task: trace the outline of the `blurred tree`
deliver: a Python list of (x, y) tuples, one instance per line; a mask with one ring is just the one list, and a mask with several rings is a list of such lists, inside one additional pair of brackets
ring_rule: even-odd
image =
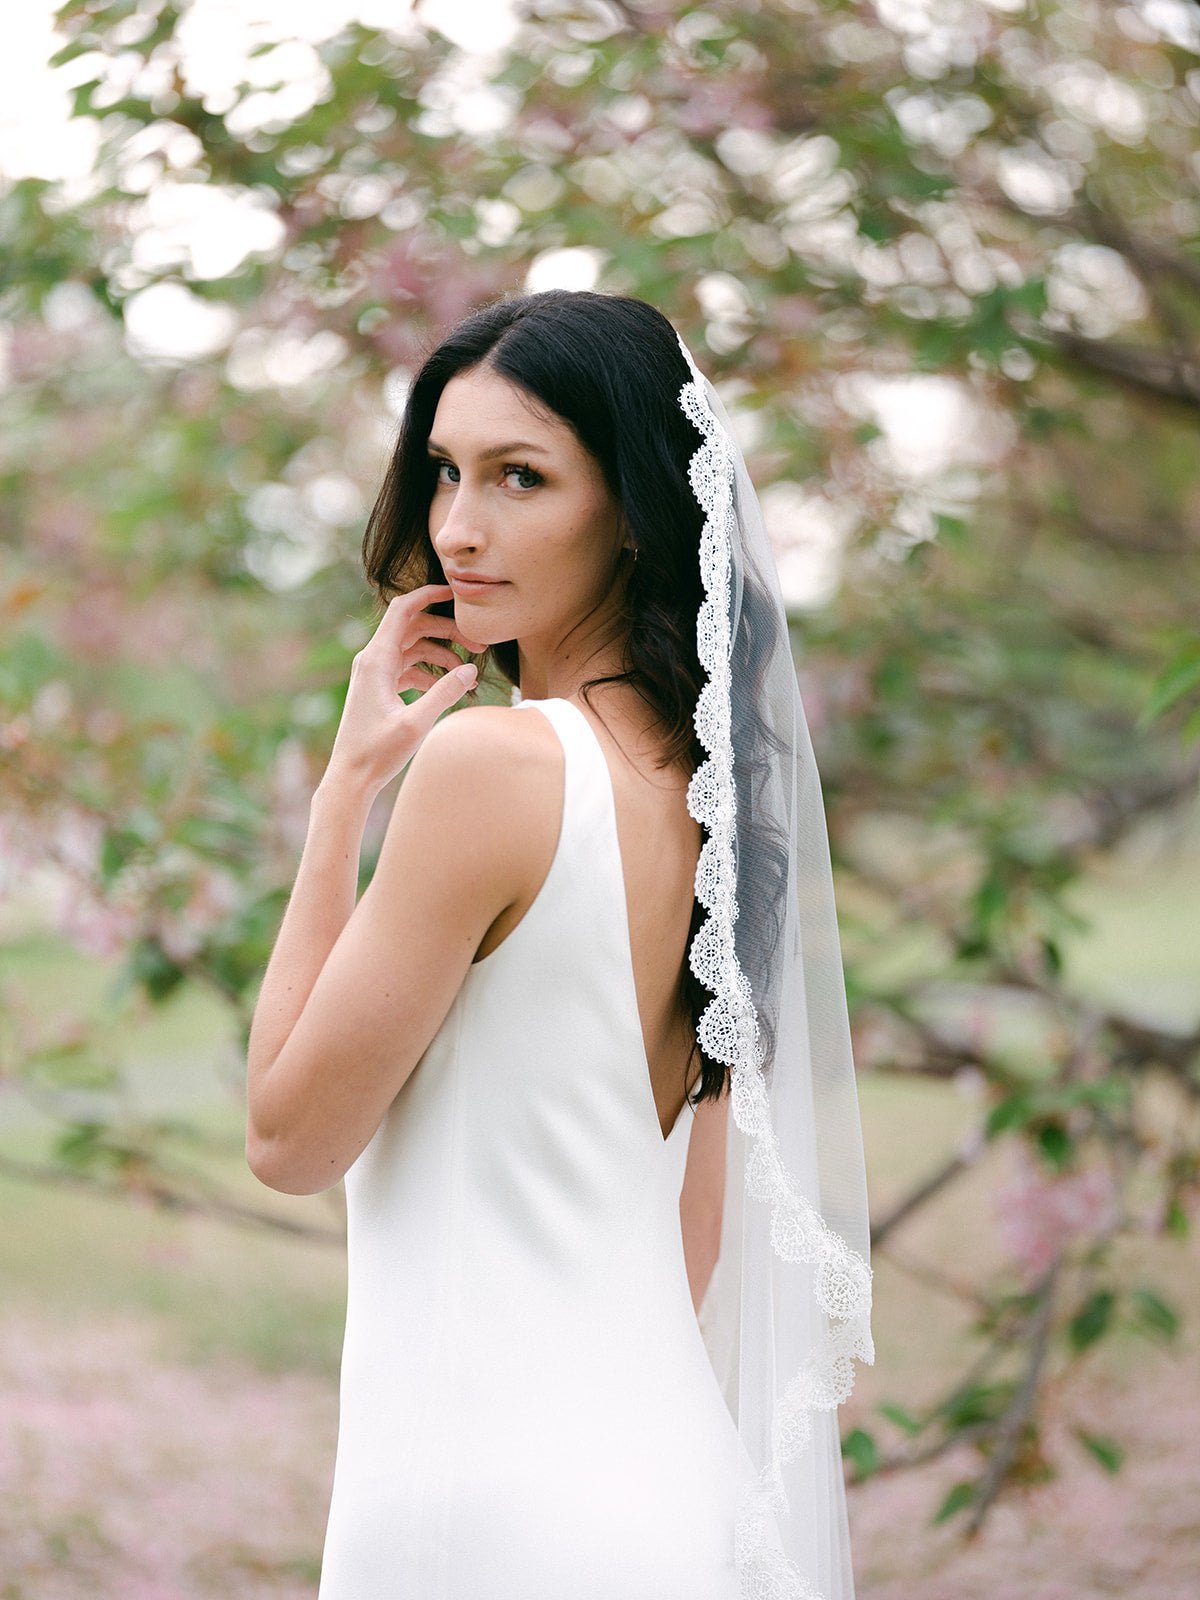
[[(1112, 1245), (1138, 1228), (1190, 1238), (1200, 1182), (1200, 1028), (1099, 1003), (1071, 981), (1072, 885), (1146, 819), (1191, 802), (1200, 768), (1200, 645), (1197, 640), (1200, 14), (1181, 4), (857, 6), (832, 0), (750, 0), (720, 8), (581, 0), (525, 3), (509, 43), (468, 55), (416, 18), (300, 41), (251, 18), (202, 72), (194, 42), (204, 6), (75, 0), (59, 9), (60, 65), (100, 152), (88, 179), (9, 181), (0, 193), (8, 364), (0, 458), (5, 553), (0, 650), (0, 824), (9, 877), (49, 861), (62, 873), (61, 932), (121, 965), (105, 1027), (29, 1016), (11, 983), (6, 1071), (62, 1117), (54, 1174), (243, 1213), (164, 1159), (165, 1124), (123, 1111), (113, 1038), (122, 1018), (191, 984), (215, 989), (244, 1035), (339, 712), (349, 656), (370, 631), (356, 545), (410, 375), (439, 330), (481, 300), (551, 272), (653, 300), (676, 322), (738, 411), (795, 605), (796, 651), (826, 786), (861, 1070), (977, 1080), (985, 1102), (977, 1137), (875, 1224), (875, 1250), (998, 1139), (1023, 1155), (1017, 1179), (997, 1197), (1008, 1265), (988, 1284), (941, 1279), (969, 1308), (981, 1358), (919, 1413), (887, 1401), (884, 1438), (857, 1428), (845, 1448), (860, 1477), (973, 1443), (979, 1465), (936, 1512), (976, 1528), (1004, 1485), (1038, 1476), (1044, 1380), (1121, 1324), (1170, 1339), (1177, 1317), (1153, 1286), (1121, 1279)], [(905, 452), (906, 424), (919, 410), (943, 419), (941, 437)], [(1114, 1471), (1120, 1447), (1080, 1430), (1081, 1446)], [(1005, 1024), (1019, 1001), (1035, 1041), (1017, 1049)]]

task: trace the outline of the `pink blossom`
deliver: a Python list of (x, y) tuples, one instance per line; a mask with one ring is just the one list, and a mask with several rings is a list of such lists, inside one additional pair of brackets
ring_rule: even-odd
[(14, 751), (19, 749), (28, 741), (31, 729), (30, 717), (26, 714), (22, 713), (6, 721), (0, 721), (0, 750)]
[(78, 1324), (7, 1308), (0, 1334), (0, 1535), (5, 1580), (13, 1592), (43, 1600), (196, 1600), (237, 1595), (239, 1600), (313, 1600), (333, 1456), (336, 1408), (335, 1385), (300, 1374), (268, 1378), (229, 1360), (201, 1368), (162, 1360), (155, 1325), (128, 1316)]
[[(0, 815), (0, 892), (12, 890), (22, 883), (37, 864), (38, 859), (28, 824), (16, 815)], [(0, 737), (0, 748), (4, 747)]]
[(179, 913), (160, 912), (155, 925), (155, 932), (162, 947), (173, 960), (182, 965), (192, 958), (202, 947), (208, 935), (227, 918), (239, 903), (240, 893), (237, 881), (229, 872), (206, 866), (195, 875), (187, 903)]
[(95, 895), (76, 880), (64, 877), (55, 885), (52, 913), (55, 927), (79, 949), (102, 958), (118, 956), (135, 936), (139, 918), (138, 908), (129, 904), (118, 904)]
[(56, 563), (80, 558), (99, 537), (102, 519), (95, 506), (84, 499), (43, 489), (44, 498), (35, 501), (26, 525), (31, 543), (41, 556)]
[(1110, 1167), (1097, 1164), (1058, 1176), (1034, 1161), (1024, 1143), (1015, 1145), (1015, 1173), (995, 1192), (994, 1201), (1000, 1236), (1008, 1252), (1029, 1280), (1040, 1274), (1073, 1239), (1100, 1234), (1115, 1224), (1119, 1213), (1118, 1196)]
[(301, 741), (295, 738), (285, 738), (276, 751), (271, 777), (271, 824), (281, 846), (288, 852), (301, 850), (307, 837), (311, 799), (316, 783), (309, 758)]
[(74, 809), (60, 812), (52, 828), (52, 855), (66, 867), (90, 875), (97, 869), (105, 835), (105, 825), (102, 818), (92, 813)]
[(816, 296), (791, 294), (776, 298), (770, 305), (769, 314), (772, 325), (781, 333), (795, 335), (810, 333), (819, 328), (824, 311)]
[(63, 605), (57, 617), (58, 640), (64, 651), (77, 660), (92, 661), (118, 660), (123, 657), (130, 639), (137, 632), (130, 616), (126, 597), (115, 582), (96, 577)]
[(87, 713), (84, 724), (85, 734), (92, 744), (99, 746), (114, 743), (127, 728), (127, 719), (121, 711), (109, 706), (98, 706)]
[(724, 130), (736, 127), (759, 131), (768, 130), (775, 125), (770, 109), (751, 97), (737, 84), (710, 80), (699, 83), (690, 88), (686, 99), (680, 106), (676, 115), (677, 124), (684, 133), (695, 139), (709, 138)]

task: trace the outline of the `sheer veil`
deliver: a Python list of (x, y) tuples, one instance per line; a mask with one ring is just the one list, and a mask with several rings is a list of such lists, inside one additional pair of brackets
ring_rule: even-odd
[(722, 400), (679, 339), (692, 378), (680, 389), (679, 402), (701, 436), (688, 475), (705, 517), (700, 554), (705, 596), (697, 616), (697, 643), (706, 680), (694, 712), (696, 733), (708, 754), (688, 786), (688, 808), (706, 832), (696, 876), (696, 896), (707, 914), (689, 949), (691, 968), (712, 995), (698, 1033), (703, 1050), (732, 1069), (721, 1251), (700, 1312), (701, 1332), (742, 1442), (743, 1485), (738, 1509), (736, 1557), (742, 1600), (854, 1600), (837, 1409), (853, 1388), (855, 1359), (873, 1363), (868, 1211), (861, 1131), (823, 800), (796, 675), (779, 578), (757, 495)]

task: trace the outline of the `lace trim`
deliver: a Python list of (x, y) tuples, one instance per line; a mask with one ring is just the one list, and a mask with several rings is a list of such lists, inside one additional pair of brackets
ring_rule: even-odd
[(687, 791), (688, 811), (708, 832), (696, 869), (695, 894), (707, 914), (688, 951), (691, 970), (714, 995), (702, 1014), (696, 1033), (705, 1053), (731, 1067), (732, 1112), (738, 1128), (752, 1141), (746, 1164), (746, 1193), (770, 1206), (770, 1237), (779, 1258), (816, 1266), (816, 1297), (833, 1324), (775, 1402), (771, 1430), (771, 1458), (742, 1496), (736, 1520), (736, 1556), (743, 1600), (822, 1600), (808, 1580), (770, 1537), (774, 1518), (789, 1511), (781, 1470), (811, 1442), (813, 1412), (835, 1409), (847, 1399), (854, 1385), (854, 1357), (873, 1365), (874, 1351), (870, 1327), (872, 1268), (825, 1221), (785, 1171), (771, 1117), (763, 1066), (764, 1051), (751, 990), (736, 954), (733, 928), (738, 912), (730, 678), (732, 640), (729, 616), (733, 541), (737, 532), (733, 495), (735, 446), (706, 400), (703, 378), (681, 336), (676, 336), (694, 379), (680, 388), (679, 403), (704, 438), (689, 464), (689, 479), (705, 518), (699, 543), (704, 596), (697, 617), (698, 656), (707, 678), (694, 711), (694, 727), (708, 755), (693, 775)]

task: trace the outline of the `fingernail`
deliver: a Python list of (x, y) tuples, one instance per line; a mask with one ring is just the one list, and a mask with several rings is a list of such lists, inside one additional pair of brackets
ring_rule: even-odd
[(462, 681), (470, 687), (477, 680), (478, 670), (474, 663), (468, 663), (456, 669), (457, 674)]

